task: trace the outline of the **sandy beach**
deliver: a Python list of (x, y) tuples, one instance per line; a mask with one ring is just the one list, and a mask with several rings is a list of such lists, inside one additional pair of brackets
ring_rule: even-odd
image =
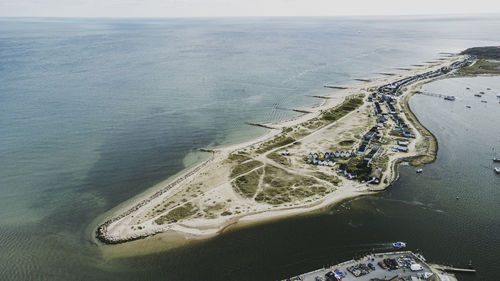
[[(173, 235), (193, 239), (201, 239), (211, 237), (234, 225), (253, 223), (314, 211), (334, 204), (345, 199), (382, 191), (397, 179), (397, 165), (402, 161), (422, 159), (418, 164), (425, 164), (434, 160), (437, 149), (435, 138), (418, 121), (408, 108), (408, 100), (423, 84), (442, 77), (424, 79), (411, 84), (401, 91), (396, 107), (401, 112), (400, 117), (411, 129), (414, 135), (408, 145), (408, 152), (391, 151), (395, 138), (389, 135), (392, 127), (383, 128), (384, 136), (379, 155), (377, 165), (384, 166), (379, 185), (372, 185), (357, 180), (339, 176), (336, 172), (337, 168), (312, 166), (303, 162), (308, 153), (316, 151), (331, 151), (342, 147), (342, 141), (351, 141), (345, 149), (352, 150), (360, 145), (364, 131), (377, 124), (376, 118), (373, 114), (373, 104), (366, 101), (366, 97), (377, 88), (401, 79), (440, 69), (464, 58), (464, 56), (453, 56), (425, 65), (371, 79), (362, 79), (364, 83), (340, 86), (345, 88), (325, 96), (320, 106), (304, 109), (309, 112), (291, 120), (268, 124), (266, 133), (254, 139), (241, 143), (207, 150), (210, 155), (207, 159), (187, 169), (110, 211), (97, 230), (97, 236), (102, 242), (110, 244), (121, 243), (151, 236), (159, 233), (163, 236)], [(266, 180), (272, 169), (280, 170), (273, 175), (285, 175), (291, 179), (308, 180), (319, 192), (298, 196), (292, 195), (282, 202), (274, 203), (258, 198), (272, 187)], [(338, 107), (350, 99), (362, 96), (362, 104), (333, 122), (316, 127), (314, 122), (320, 122), (322, 114)], [(256, 184), (252, 194), (245, 194), (238, 186), (237, 179), (255, 174)], [(286, 136), (294, 136), (294, 142), (263, 149), (272, 141)], [(252, 162), (256, 165), (235, 176), (234, 169), (239, 165), (244, 165)], [(293, 184), (287, 188), (289, 195), (304, 188), (298, 184)], [(239, 162), (230, 159), (235, 155), (244, 155), (245, 159)], [(278, 155), (285, 149), (291, 156), (284, 158)], [(179, 210), (177, 218), (171, 215)], [(275, 196), (272, 200), (283, 197)]]

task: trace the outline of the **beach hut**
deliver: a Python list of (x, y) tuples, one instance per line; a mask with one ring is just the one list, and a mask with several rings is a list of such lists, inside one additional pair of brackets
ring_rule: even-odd
[(318, 154), (316, 153), (314, 153), (313, 156), (314, 159), (317, 159), (318, 158)]
[(328, 166), (333, 167), (335, 164), (335, 162), (330, 160), (328, 163)]
[(314, 159), (313, 162), (314, 165), (318, 165), (318, 162), (320, 162), (316, 159)]
[(337, 151), (336, 150), (335, 155), (336, 158), (340, 157), (340, 155), (339, 151)]
[(318, 155), (318, 159), (324, 159), (324, 155), (321, 151)]
[(330, 155), (327, 151), (324, 156), (326, 158), (324, 159), (329, 159), (330, 157)]
[(345, 157), (345, 155), (344, 151), (341, 151), (340, 153), (340, 157), (343, 158)]

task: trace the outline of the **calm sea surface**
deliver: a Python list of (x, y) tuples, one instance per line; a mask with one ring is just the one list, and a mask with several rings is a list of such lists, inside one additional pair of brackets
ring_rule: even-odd
[[(500, 153), (500, 105), (495, 95), (500, 93), (500, 77), (448, 79), (427, 85), (426, 91), (456, 95), (458, 100), (450, 103), (427, 95), (413, 98), (410, 105), (424, 124), (437, 135), (439, 143), (438, 161), (425, 167), (423, 174), (416, 175), (412, 167), (401, 167), (401, 179), (384, 194), (347, 201), (320, 214), (303, 216), (231, 231), (210, 240), (167, 251), (139, 257), (107, 258), (89, 240), (89, 226), (98, 216), (179, 171), (200, 157), (195, 148), (238, 142), (259, 135), (262, 130), (244, 125), (245, 121), (275, 121), (297, 116), (287, 109), (314, 105), (319, 102), (306, 95), (329, 93), (322, 85), (353, 83), (354, 78), (364, 78), (437, 58), (440, 52), (456, 52), (468, 47), (500, 44), (500, 18), (354, 18), (208, 19), (142, 20), (0, 19), (0, 280), (276, 280), (371, 251), (388, 250), (391, 240), (407, 241), (411, 250), (420, 249), (430, 261), (466, 265), (471, 259), (478, 270), (477, 278), (464, 276), (464, 280), (497, 280), (497, 255), (500, 251), (500, 177), (492, 173), (493, 148)], [(472, 95), (485, 90), (485, 104)]]

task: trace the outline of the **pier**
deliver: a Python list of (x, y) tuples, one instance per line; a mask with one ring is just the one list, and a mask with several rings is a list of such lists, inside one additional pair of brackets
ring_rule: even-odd
[(435, 97), (444, 98), (448, 97), (448, 95), (446, 95), (435, 93), (420, 91), (415, 92), (420, 95), (423, 95)]

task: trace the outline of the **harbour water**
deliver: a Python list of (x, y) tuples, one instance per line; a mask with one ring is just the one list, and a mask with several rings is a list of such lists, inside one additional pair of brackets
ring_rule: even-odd
[[(108, 258), (91, 242), (88, 226), (101, 214), (175, 173), (197, 158), (196, 148), (241, 141), (261, 133), (260, 129), (244, 125), (246, 121), (273, 121), (293, 117), (295, 113), (281, 109), (314, 105), (320, 101), (305, 96), (330, 92), (323, 84), (351, 84), (355, 78), (363, 78), (436, 58), (440, 52), (455, 52), (472, 46), (498, 45), (500, 41), (496, 28), (500, 23), (498, 18), (402, 18), (392, 19), (373, 18), (285, 19), (74, 20), (68, 19), (0, 19), (0, 249), (0, 280), (180, 280), (195, 279), (276, 280), (315, 268), (322, 264), (346, 260), (369, 251), (387, 250), (391, 241), (404, 240), (412, 250), (420, 249), (435, 263), (464, 265), (471, 259), (476, 266), (480, 280), (495, 280), (495, 253), (500, 252), (498, 206), (500, 178), (492, 173), (492, 146), (500, 151), (499, 105), (494, 93), (500, 93), (499, 78), (449, 79), (427, 85), (426, 90), (457, 96), (455, 103), (426, 96), (415, 97), (410, 104), (423, 124), (436, 134), (440, 146), (437, 162), (424, 167), (424, 173), (416, 175), (412, 167), (402, 167), (400, 180), (385, 193), (351, 200), (318, 214), (306, 215), (228, 232), (207, 241), (191, 243), (184, 247), (136, 257)], [(485, 91), (486, 105), (466, 91)]]

